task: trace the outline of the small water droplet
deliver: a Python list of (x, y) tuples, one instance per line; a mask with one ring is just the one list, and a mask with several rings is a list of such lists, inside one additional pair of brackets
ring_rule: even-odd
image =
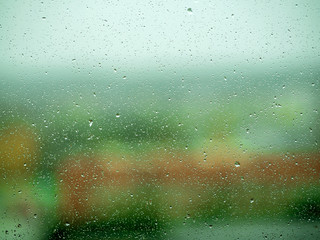
[(93, 123), (93, 120), (89, 120), (89, 127), (91, 127)]
[(116, 115), (116, 118), (119, 118), (120, 116), (120, 114), (118, 112)]
[(67, 227), (71, 226), (70, 225), (70, 223), (66, 222), (65, 225)]
[(125, 76), (123, 76), (124, 81), (127, 77)]
[(252, 197), (250, 200), (250, 203), (253, 203), (254, 201), (254, 199)]
[(235, 167), (240, 167), (240, 162), (238, 161), (235, 162)]
[(42, 17), (42, 20), (46, 20), (46, 17)]
[(209, 228), (212, 229), (213, 225), (209, 225)]
[(37, 214), (34, 214), (34, 218), (36, 219), (37, 218)]

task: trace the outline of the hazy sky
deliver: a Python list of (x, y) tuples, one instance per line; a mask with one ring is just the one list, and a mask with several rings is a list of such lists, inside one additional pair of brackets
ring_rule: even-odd
[(54, 68), (73, 66), (84, 68), (96, 67), (138, 69), (166, 67), (171, 68), (179, 68), (203, 66), (211, 66), (215, 64), (241, 65), (246, 63), (252, 66), (275, 67), (279, 65), (316, 64), (320, 62), (319, 39), (320, 1), (208, 1), (104, 1), (100, 0), (92, 1), (45, 1), (0, 1), (0, 67), (11, 66), (32, 68), (41, 66)]

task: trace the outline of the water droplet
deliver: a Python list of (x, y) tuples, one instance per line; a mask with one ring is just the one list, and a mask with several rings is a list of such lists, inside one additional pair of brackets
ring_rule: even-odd
[(213, 225), (209, 225), (209, 228), (212, 229)]
[(126, 76), (123, 76), (123, 79), (126, 79)]
[(120, 114), (118, 112), (116, 115), (116, 118), (119, 118), (120, 116)]
[(250, 203), (253, 203), (254, 201), (254, 199), (252, 197), (250, 200)]
[(65, 226), (69, 227), (70, 225), (71, 224), (67, 222), (66, 221)]
[(42, 17), (42, 20), (46, 20), (46, 17)]
[(26, 165), (28, 164), (24, 163), (24, 167), (28, 166)]
[(240, 162), (238, 161), (235, 162), (235, 167), (240, 167)]
[(34, 214), (34, 218), (37, 218), (37, 214)]
[(91, 127), (93, 123), (93, 120), (89, 120), (89, 127)]

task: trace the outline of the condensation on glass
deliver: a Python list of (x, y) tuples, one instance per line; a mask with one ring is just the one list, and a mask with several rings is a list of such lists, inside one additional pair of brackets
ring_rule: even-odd
[(0, 122), (0, 239), (267, 239), (320, 239), (320, 215), (319, 92), (320, 60), (319, 43), (320, 1), (314, 1), (157, 1), (0, 1)]

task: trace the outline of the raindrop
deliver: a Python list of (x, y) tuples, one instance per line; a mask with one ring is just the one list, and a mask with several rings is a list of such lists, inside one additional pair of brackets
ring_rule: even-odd
[(124, 81), (126, 78), (126, 76), (123, 76)]
[(93, 123), (93, 120), (89, 120), (89, 127), (91, 127)]
[(252, 197), (250, 200), (250, 203), (253, 203), (254, 201), (254, 199)]
[(240, 167), (240, 162), (238, 161), (235, 162), (235, 167)]
[(118, 112), (116, 115), (116, 118), (119, 118), (120, 116), (120, 114)]
[(70, 223), (66, 222), (65, 225), (67, 227), (71, 226), (70, 225)]

